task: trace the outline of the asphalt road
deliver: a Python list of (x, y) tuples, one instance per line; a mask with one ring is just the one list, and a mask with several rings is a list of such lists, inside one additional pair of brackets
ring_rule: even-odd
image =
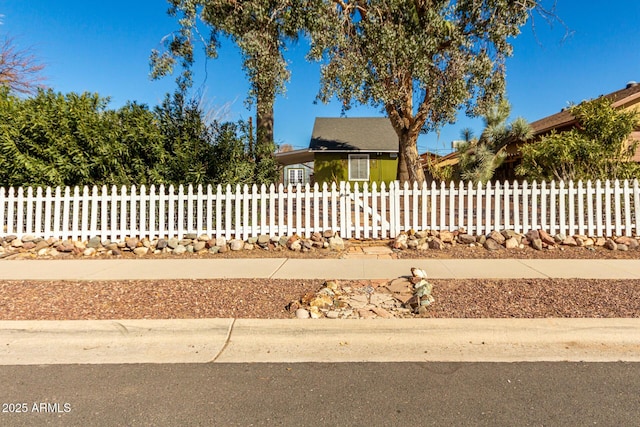
[(0, 366), (1, 426), (61, 425), (68, 426), (191, 426), (251, 426), (393, 426), (397, 425), (446, 426), (640, 426), (640, 363), (351, 363), (319, 364), (300, 363), (296, 364), (192, 364)]

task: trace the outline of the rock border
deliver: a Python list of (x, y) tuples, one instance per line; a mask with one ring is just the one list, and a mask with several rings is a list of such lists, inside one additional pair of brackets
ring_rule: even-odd
[(621, 251), (636, 250), (640, 248), (640, 242), (638, 237), (623, 236), (601, 237), (578, 235), (568, 236), (562, 233), (558, 233), (553, 236), (544, 230), (532, 230), (524, 234), (510, 230), (492, 231), (485, 235), (475, 235), (467, 234), (463, 228), (455, 231), (443, 231), (431, 230), (402, 232), (392, 243), (392, 248), (399, 251), (410, 249), (421, 250), (442, 250), (448, 246), (461, 245), (472, 247), (480, 246), (490, 251), (501, 249), (522, 249), (527, 246), (536, 250), (551, 249), (563, 246), (570, 247), (583, 247), (595, 250), (596, 247), (603, 247), (610, 250), (617, 250)]
[(309, 252), (313, 250), (326, 250), (341, 251), (345, 249), (345, 242), (338, 234), (328, 230), (323, 233), (314, 232), (308, 240), (297, 235), (278, 237), (271, 237), (267, 235), (262, 235), (244, 240), (239, 239), (213, 238), (207, 234), (199, 235), (191, 233), (185, 234), (182, 239), (174, 238), (149, 239), (145, 238), (127, 237), (120, 241), (102, 240), (98, 237), (94, 237), (88, 240), (80, 240), (45, 238), (28, 235), (23, 236), (9, 235), (0, 238), (0, 259), (45, 258), (55, 258), (63, 256), (86, 257), (84, 258), (120, 256), (126, 253), (131, 253), (137, 256), (174, 254), (174, 255), (193, 254), (215, 254), (230, 251), (269, 250), (287, 250), (303, 252)]
[[(185, 234), (183, 238), (153, 239), (130, 237), (115, 242), (94, 237), (88, 240), (80, 240), (45, 238), (29, 235), (20, 236), (8, 235), (0, 238), (0, 259), (54, 258), (64, 256), (85, 257), (83, 258), (121, 256), (127, 252), (139, 256), (154, 255), (215, 254), (230, 251), (273, 250), (286, 250), (306, 253), (318, 250), (343, 251), (348, 244), (340, 237), (339, 233), (326, 229), (323, 233), (315, 232), (307, 239), (296, 234), (289, 236), (274, 236), (262, 235), (245, 240), (239, 239), (214, 238), (206, 234), (198, 235), (191, 233)], [(455, 231), (426, 230), (402, 232), (391, 243), (391, 248), (396, 251), (413, 250), (441, 250), (456, 245), (479, 246), (491, 251), (502, 249), (521, 249), (527, 246), (537, 250), (551, 249), (563, 246), (572, 247), (583, 247), (594, 250), (597, 246), (613, 251), (640, 250), (640, 238), (625, 236), (599, 237), (580, 235), (567, 236), (561, 233), (551, 235), (542, 229), (530, 231), (524, 234), (512, 230), (492, 231), (485, 235), (468, 235), (463, 228)]]

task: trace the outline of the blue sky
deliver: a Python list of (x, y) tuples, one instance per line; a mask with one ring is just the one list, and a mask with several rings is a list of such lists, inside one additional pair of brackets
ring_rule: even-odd
[[(0, 12), (3, 16), (0, 32), (13, 38), (20, 48), (29, 48), (46, 66), (44, 73), (47, 85), (59, 92), (95, 92), (112, 99), (111, 107), (117, 108), (130, 99), (153, 106), (175, 87), (172, 76), (159, 81), (150, 81), (148, 59), (152, 48), (161, 48), (160, 39), (177, 28), (177, 23), (166, 15), (167, 3), (162, 0), (107, 1), (0, 0)], [(552, 28), (538, 18), (535, 33), (529, 23), (514, 43), (514, 56), (507, 62), (507, 94), (512, 106), (512, 117), (521, 116), (532, 122), (558, 111), (572, 102), (578, 102), (623, 88), (629, 80), (640, 81), (640, 28), (636, 20), (640, 15), (640, 2), (627, 0), (613, 1), (607, 3), (571, 0), (558, 0), (557, 12), (574, 34), (563, 42), (564, 30), (558, 23)], [(299, 149), (307, 146), (315, 117), (335, 117), (340, 115), (340, 103), (314, 104), (319, 78), (319, 65), (304, 62), (305, 46), (300, 44), (291, 48), (288, 54), (292, 76), (285, 95), (277, 100), (275, 110), (275, 137), (278, 144), (288, 143)], [(227, 120), (248, 119), (252, 114), (244, 103), (248, 86), (241, 68), (241, 58), (231, 43), (223, 43), (218, 59), (196, 62), (195, 86), (203, 88), (209, 107), (223, 112), (222, 117)], [(459, 138), (460, 130), (470, 126), (478, 135), (482, 130), (482, 120), (461, 116), (456, 124), (444, 127), (439, 134), (421, 135), (418, 146), (420, 152), (428, 150), (444, 153), (450, 151), (450, 142)], [(360, 106), (347, 112), (349, 117), (380, 116), (379, 110)]]

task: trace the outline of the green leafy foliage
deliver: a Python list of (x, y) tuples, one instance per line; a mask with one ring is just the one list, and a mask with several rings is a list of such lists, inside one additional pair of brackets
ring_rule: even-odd
[(278, 176), (277, 166), (268, 153), (261, 153), (260, 162), (256, 161), (256, 153), (251, 149), (244, 125), (205, 123), (203, 113), (194, 101), (187, 102), (180, 93), (166, 97), (163, 103), (152, 111), (144, 105), (129, 103), (117, 110), (108, 109), (109, 99), (90, 93), (65, 95), (41, 90), (34, 97), (25, 99), (14, 96), (5, 89), (0, 92), (0, 167), (4, 171), (0, 178), (0, 186), (126, 185), (248, 182), (267, 183), (274, 182)]
[(639, 122), (639, 115), (637, 111), (616, 110), (605, 97), (573, 106), (570, 111), (577, 120), (577, 126), (571, 130), (559, 133), (554, 132), (535, 143), (526, 144), (521, 147), (522, 160), (516, 169), (517, 174), (533, 180), (570, 180), (623, 179), (637, 177), (640, 172), (640, 165), (630, 161), (635, 152), (638, 142), (630, 139), (630, 135)]

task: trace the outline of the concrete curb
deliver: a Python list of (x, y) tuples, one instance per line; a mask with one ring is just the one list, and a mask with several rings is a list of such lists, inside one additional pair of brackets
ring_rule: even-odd
[(640, 362), (640, 319), (553, 319), (454, 319), (286, 320), (227, 319), (172, 320), (66, 321), (0, 321), (0, 365), (171, 363), (267, 363), (326, 362), (414, 362), (437, 361), (466, 362), (578, 361), (597, 362), (625, 361)]

